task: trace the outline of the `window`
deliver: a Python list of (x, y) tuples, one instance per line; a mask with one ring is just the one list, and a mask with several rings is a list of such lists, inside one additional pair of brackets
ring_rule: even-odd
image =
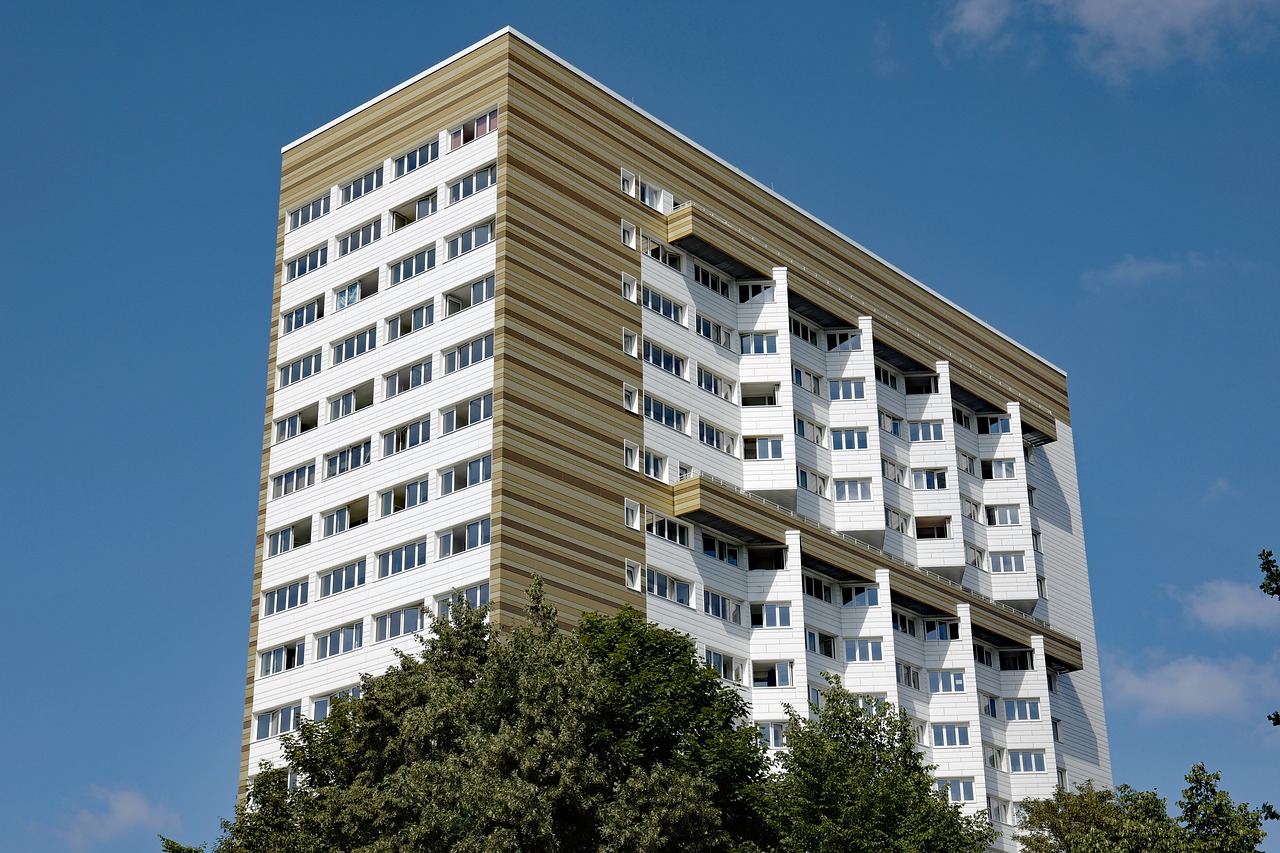
[(993, 526), (1014, 526), (1020, 524), (1020, 509), (1018, 505), (995, 505), (986, 507), (987, 524)]
[(835, 483), (835, 501), (840, 502), (856, 502), (872, 500), (870, 479), (837, 479)]
[(917, 517), (916, 522), (916, 536), (917, 540), (936, 539), (950, 539), (950, 517)]
[(273, 477), (272, 498), (278, 498), (313, 485), (315, 481), (315, 464), (312, 462)]
[(341, 203), (346, 204), (357, 199), (370, 192), (382, 186), (383, 180), (383, 167), (379, 167), (341, 187)]
[(620, 188), (623, 193), (630, 196), (634, 196), (635, 190), (635, 175), (623, 168), (620, 172)]
[(1037, 586), (1037, 596), (1040, 598), (1047, 598), (1046, 591), (1046, 579), (1042, 576), (1037, 576), (1036, 580)]
[(368, 508), (369, 500), (366, 496), (355, 500), (348, 504), (322, 514), (323, 530), (323, 537), (334, 536), (367, 523), (369, 512)]
[(378, 279), (376, 271), (340, 287), (335, 290), (335, 310), (341, 310), (361, 300), (376, 294), (378, 290)]
[(493, 357), (494, 353), (494, 334), (490, 333), (460, 345), (445, 353), (445, 371), (446, 375)]
[(452, 316), (475, 305), (493, 299), (495, 294), (495, 275), (490, 275), (485, 278), (449, 292), (445, 296), (446, 316)]
[(794, 418), (795, 428), (795, 434), (799, 437), (820, 445), (823, 443), (823, 427), (806, 418), (800, 417)]
[(909, 441), (914, 442), (935, 442), (943, 440), (942, 421), (937, 421), (909, 422)]
[(916, 620), (906, 614), (896, 611), (892, 612), (892, 618), (894, 629), (907, 635), (913, 637), (917, 636)]
[(635, 226), (622, 219), (620, 230), (621, 242), (625, 245), (634, 249), (636, 246), (635, 233), (636, 235)]
[(882, 639), (878, 638), (845, 639), (845, 657), (848, 662), (873, 662), (883, 660), (882, 647)]
[(266, 617), (307, 604), (308, 592), (308, 580), (301, 580), (278, 588), (264, 594), (263, 612)]
[(793, 378), (793, 384), (815, 395), (820, 395), (821, 383), (820, 377), (803, 368), (793, 364), (792, 368)]
[(805, 575), (803, 578), (803, 590), (805, 594), (828, 603), (833, 603), (832, 590), (830, 585), (810, 575)]
[(452, 603), (456, 600), (464, 601), (473, 609), (477, 610), (488, 605), (490, 600), (490, 587), (487, 581), (480, 584), (457, 590), (450, 596), (439, 599), (437, 605), (439, 614), (444, 617), (449, 617)]
[(493, 241), (495, 237), (494, 226), (494, 220), (482, 223), (449, 238), (447, 258), (451, 260)]
[(261, 665), (260, 672), (263, 677), (300, 667), (304, 664), (305, 652), (305, 641), (296, 641), (260, 654)]
[(646, 511), (646, 531), (650, 534), (669, 540), (685, 547), (689, 547), (689, 530), (688, 526), (662, 516), (650, 511)]
[(1067, 790), (1068, 788), (1068, 773), (1066, 769), (1060, 767), (1056, 769), (1057, 787)]
[(440, 472), (441, 492), (442, 497), (481, 483), (490, 481), (492, 477), (492, 454), (486, 454), (480, 457), (459, 463)]
[(825, 497), (827, 481), (826, 477), (808, 468), (797, 466), (796, 472), (798, 488)]
[(1007, 801), (991, 797), (987, 797), (987, 809), (992, 823), (997, 826), (1008, 825), (1009, 821), (1009, 804)]
[(991, 552), (991, 573), (1006, 573), (1021, 572), (1025, 571), (1024, 556), (1021, 552)]
[(981, 523), (984, 517), (980, 504), (970, 498), (962, 496), (961, 498), (962, 512), (964, 517), (973, 521)]
[(405, 366), (395, 372), (385, 376), (385, 396), (389, 399), (402, 393), (429, 383), (432, 378), (432, 361), (430, 357), (424, 361)]
[(282, 334), (287, 334), (310, 324), (323, 317), (324, 311), (324, 297), (319, 297), (298, 308), (283, 313), (282, 318), (283, 329)]
[(429, 141), (415, 150), (409, 152), (396, 159), (394, 167), (396, 179), (438, 159), (439, 153), (439, 139)]
[(1010, 721), (1040, 720), (1039, 703), (1038, 699), (1006, 699), (1004, 703), (1005, 709), (1005, 720)]
[(699, 365), (698, 372), (698, 387), (733, 403), (733, 383)]
[(312, 519), (309, 517), (269, 534), (268, 541), (268, 558), (310, 544), (312, 533)]
[(376, 327), (372, 327), (349, 337), (338, 343), (333, 345), (332, 359), (335, 365), (339, 364), (372, 350), (376, 347)]
[(942, 490), (947, 488), (946, 475), (945, 469), (916, 469), (912, 472), (913, 480), (913, 489), (918, 490)]
[(289, 212), (289, 229), (294, 230), (330, 212), (330, 195), (327, 191), (324, 195)]
[(977, 643), (973, 643), (974, 658), (975, 662), (987, 667), (994, 667), (992, 649)]
[(1044, 752), (1039, 750), (1009, 750), (1009, 764), (1011, 773), (1045, 772)]
[(741, 406), (748, 407), (775, 406), (777, 402), (778, 383), (747, 383), (742, 386)]
[(625, 383), (623, 385), (623, 408), (634, 414), (639, 414), (639, 397), (637, 389), (633, 386)]
[(768, 749), (778, 749), (785, 746), (785, 730), (786, 724), (781, 722), (759, 722), (757, 726), (762, 746)]
[(672, 251), (665, 245), (655, 239), (642, 234), (642, 240), (641, 251), (645, 254), (678, 271), (681, 269), (682, 256)]
[(491, 164), (454, 182), (449, 185), (450, 203), (456, 203), (496, 184), (496, 164)]
[(814, 685), (809, 685), (808, 690), (808, 700), (812, 710), (819, 711), (826, 706), (825, 696), (822, 688)]
[(296, 360), (278, 369), (278, 388), (286, 387), (319, 372), (321, 368), (321, 354), (317, 352)]
[(753, 664), (753, 677), (752, 686), (760, 688), (765, 687), (788, 687), (792, 685), (792, 662), (762, 662)]
[(719, 451), (732, 455), (734, 454), (736, 442), (734, 436), (715, 426), (705, 421), (699, 421), (699, 441)]
[(349, 652), (362, 647), (363, 633), (363, 621), (358, 621), (322, 634), (317, 635), (317, 659), (322, 660), (326, 658)]
[(667, 599), (684, 606), (690, 606), (690, 584), (670, 576), (662, 572), (649, 568), (646, 572), (646, 587), (648, 594)]
[(668, 351), (646, 339), (643, 344), (642, 353), (642, 359), (684, 380), (685, 358)]
[(1050, 671), (1046, 673), (1048, 690), (1052, 693), (1057, 693), (1059, 685), (1059, 673), (1054, 671)]
[(895, 662), (895, 677), (898, 684), (920, 691), (920, 669), (900, 661)]
[(438, 533), (439, 555), (442, 558), (473, 550), (490, 543), (491, 533), (491, 523), (490, 518), (487, 517)]
[(648, 395), (644, 395), (644, 416), (678, 432), (686, 432), (686, 413)]
[(929, 671), (929, 677), (930, 693), (964, 692), (964, 671), (945, 671)]
[(876, 381), (894, 390), (898, 390), (899, 385), (897, 376), (886, 368), (878, 364), (874, 368)]
[(973, 430), (973, 423), (971, 415), (965, 411), (957, 407), (953, 407), (953, 422), (957, 425), (969, 430)]
[(730, 347), (731, 337), (732, 332), (718, 323), (698, 314), (695, 319), (695, 331), (701, 336), (726, 349)]
[(924, 623), (925, 629), (925, 640), (930, 641), (950, 641), (960, 639), (960, 622), (953, 620), (945, 620), (925, 619)]
[(431, 246), (390, 266), (391, 278), (391, 287), (434, 268), (436, 260), (435, 246)]
[(708, 590), (704, 590), (704, 612), (716, 618), (735, 624), (741, 624), (741, 602), (735, 600), (718, 593)]
[(325, 598), (352, 589), (365, 583), (365, 572), (366, 564), (364, 558), (352, 563), (320, 574), (320, 597)]
[(1028, 486), (1027, 490), (1028, 498), (1028, 506), (1033, 508), (1037, 507), (1036, 488), (1032, 486)]
[(637, 192), (636, 197), (644, 204), (651, 207), (656, 210), (666, 212), (663, 202), (664, 191), (659, 187), (653, 185), (641, 178), (637, 178)]
[(701, 266), (695, 262), (694, 266), (694, 277), (695, 281), (713, 292), (725, 298), (729, 298), (729, 281)]
[(742, 679), (742, 664), (730, 656), (708, 648), (705, 652), (705, 663), (722, 678), (733, 683), (740, 683)]
[(1043, 553), (1042, 540), (1042, 533), (1038, 530), (1032, 530), (1032, 542), (1033, 550), (1038, 553)]
[(433, 190), (423, 196), (398, 207), (391, 211), (392, 223), (392, 230), (396, 231), (410, 224), (435, 214), (438, 210), (437, 193)]
[(474, 140), (497, 130), (498, 124), (498, 111), (496, 108), (467, 122), (452, 130), (449, 137), (449, 150), (453, 151)]
[(457, 430), (484, 420), (491, 420), (493, 413), (493, 396), (490, 392), (442, 411), (442, 427), (444, 434), (449, 434)]
[(860, 378), (843, 378), (839, 379), (829, 380), (828, 384), (829, 398), (833, 401), (865, 399), (865, 381)]
[(371, 406), (373, 402), (373, 380), (367, 382), (329, 400), (329, 420), (332, 422)]
[(375, 616), (375, 641), (382, 641), (418, 631), (424, 626), (423, 616), (421, 608), (417, 606), (412, 606)]
[(826, 349), (830, 352), (838, 352), (857, 351), (861, 350), (860, 333), (855, 330), (841, 330), (843, 331), (827, 332), (826, 337)]
[(302, 704), (299, 703), (257, 715), (256, 721), (256, 740), (262, 740), (296, 730), (301, 720)]
[(1011, 428), (1010, 420), (1007, 415), (999, 415), (995, 416), (978, 416), (978, 434), (1002, 434), (1009, 433)]
[(878, 410), (878, 420), (880, 429), (892, 435), (899, 437), (903, 437), (903, 420), (882, 410)]
[(629, 441), (623, 441), (623, 463), (625, 467), (631, 470), (639, 470), (639, 446)]
[(932, 724), (933, 744), (936, 747), (969, 746), (969, 728), (967, 724)]
[(645, 475), (657, 480), (664, 482), (666, 481), (666, 457), (651, 451), (646, 450), (644, 454), (644, 471)]
[(338, 700), (358, 699), (360, 695), (360, 689), (358, 685), (353, 687), (335, 692), (327, 697), (316, 699), (314, 703), (314, 712), (313, 719), (317, 722), (326, 719), (331, 707)]
[(744, 439), (744, 458), (748, 460), (765, 459), (778, 459), (782, 457), (782, 445), (781, 438), (771, 437), (749, 437)]
[(339, 238), (339, 258), (379, 240), (381, 236), (381, 220), (380, 218), (361, 226)]
[(790, 604), (768, 603), (751, 604), (751, 627), (756, 628), (769, 628), (790, 627)]
[[(624, 499), (624, 524), (629, 528), (637, 530), (640, 528), (640, 507), (638, 502), (628, 499)], [(638, 589), (638, 581), (636, 587)]]
[(977, 476), (977, 462), (976, 458), (960, 450), (957, 456), (959, 470), (970, 475)]
[(983, 480), (1011, 479), (1015, 478), (1015, 472), (1014, 459), (994, 459), (992, 460), (982, 460), (981, 465), (981, 476)]
[(972, 802), (974, 798), (973, 780), (969, 779), (938, 779), (937, 784), (938, 790), (946, 796), (953, 803)]
[(642, 306), (676, 323), (683, 325), (684, 321), (684, 306), (653, 290), (648, 285), (642, 285), (641, 292), (641, 302)]
[(383, 433), (382, 437), (384, 458), (425, 443), (430, 440), (430, 416)]
[(427, 540), (423, 538), (378, 554), (378, 578), (384, 578), (389, 577), (425, 564), (427, 557)]
[(790, 324), (791, 334), (804, 342), (809, 344), (815, 348), (819, 347), (819, 343), (820, 335), (818, 331), (807, 323), (795, 317), (790, 317)]
[(885, 506), (885, 520), (886, 530), (903, 534), (907, 534), (910, 526), (910, 516), (897, 509)]
[(905, 392), (908, 395), (918, 395), (938, 393), (938, 376), (933, 375), (904, 376)]
[(864, 428), (844, 428), (831, 430), (833, 450), (851, 450), (868, 449), (868, 430)]
[(371, 440), (364, 440), (335, 452), (327, 454), (324, 459), (326, 478), (334, 477), (371, 463)]
[(966, 565), (978, 568), (982, 568), (984, 554), (983, 550), (967, 542), (965, 544), (965, 555)]
[(381, 511), (381, 517), (387, 517), (394, 514), (426, 503), (428, 498), (428, 479), (424, 478), (399, 485), (380, 493)]
[(327, 244), (312, 250), (288, 262), (286, 268), (286, 280), (291, 281), (306, 274), (327, 265)]
[(842, 606), (851, 607), (878, 606), (878, 586), (872, 585), (842, 586)]
[(777, 350), (777, 336), (773, 333), (753, 333), (740, 335), (742, 355), (764, 354), (775, 354)]

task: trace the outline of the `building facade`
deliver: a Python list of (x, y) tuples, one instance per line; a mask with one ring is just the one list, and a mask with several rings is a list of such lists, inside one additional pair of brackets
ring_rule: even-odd
[(698, 654), (747, 698), (768, 746), (783, 745), (783, 706), (819, 702), (827, 671), (853, 689), (900, 704), (916, 722), (918, 740), (952, 799), (1007, 825), (1011, 803), (1067, 782), (1111, 780), (1064, 373), (521, 36), (508, 28), (284, 148), (241, 776), (279, 756), (279, 735), (325, 713), (331, 698), (386, 667), (456, 592), (488, 606), (499, 624), (519, 617), (534, 572), (568, 626), (583, 612), (630, 606), (696, 639)]

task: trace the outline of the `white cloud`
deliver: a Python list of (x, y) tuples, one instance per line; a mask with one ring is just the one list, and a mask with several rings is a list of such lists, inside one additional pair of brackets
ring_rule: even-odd
[(1210, 263), (1200, 253), (1191, 252), (1164, 259), (1148, 257), (1141, 258), (1131, 254), (1126, 255), (1118, 262), (1106, 268), (1087, 270), (1081, 276), (1082, 284), (1096, 292), (1119, 289), (1131, 289), (1154, 283), (1176, 279), (1188, 273), (1202, 271), (1210, 267)]
[(70, 848), (77, 851), (85, 851), (97, 844), (144, 828), (151, 832), (170, 831), (179, 827), (180, 821), (176, 814), (163, 806), (152, 803), (142, 794), (129, 790), (113, 790), (95, 786), (90, 792), (90, 797), (101, 805), (96, 808), (84, 808), (69, 819), (61, 833)]
[(1237, 630), (1280, 629), (1280, 603), (1268, 597), (1256, 585), (1220, 579), (1203, 582), (1188, 594), (1177, 596), (1190, 616), (1210, 628), (1217, 630)]
[(1149, 719), (1170, 719), (1183, 718), (1212, 719), (1247, 717), (1252, 714), (1264, 715), (1274, 708), (1279, 693), (1275, 662), (1263, 663), (1244, 657), (1218, 659), (1196, 656), (1186, 656), (1150, 666), (1144, 670), (1135, 667), (1127, 660), (1114, 660), (1103, 670), (1110, 701), (1137, 708), (1141, 717)]
[(1217, 502), (1225, 498), (1236, 495), (1236, 491), (1228, 479), (1219, 476), (1206, 490), (1202, 497), (1202, 503), (1208, 504)]
[(948, 37), (955, 37), (969, 44), (993, 41), (1003, 30), (1014, 13), (1012, 0), (957, 0), (941, 35), (944, 39)]

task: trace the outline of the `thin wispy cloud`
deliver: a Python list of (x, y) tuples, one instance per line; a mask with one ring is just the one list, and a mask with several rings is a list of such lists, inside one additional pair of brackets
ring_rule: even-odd
[(1274, 40), (1280, 27), (1280, 10), (1274, 0), (1043, 0), (1015, 5), (1008, 0), (955, 0), (936, 40), (940, 46), (957, 43), (969, 49), (979, 46), (1001, 49), (1018, 42), (1031, 41), (1055, 27), (1071, 43), (1075, 60), (1085, 69), (1112, 84), (1124, 85), (1139, 73), (1157, 72), (1183, 61), (1207, 65), (1231, 50), (1249, 52), (1263, 49)]
[(1280, 630), (1280, 604), (1267, 596), (1255, 584), (1219, 579), (1214, 579), (1200, 584), (1189, 593), (1175, 594), (1191, 618), (1211, 629), (1227, 631), (1246, 630)]
[(1104, 268), (1087, 270), (1081, 275), (1081, 281), (1084, 286), (1096, 292), (1131, 289), (1172, 281), (1194, 272), (1202, 272), (1211, 266), (1211, 262), (1199, 253), (1190, 252), (1166, 258), (1140, 257), (1129, 254), (1116, 263)]
[(1263, 663), (1246, 657), (1220, 658), (1186, 656), (1153, 664), (1144, 668), (1127, 659), (1112, 660), (1104, 670), (1109, 701), (1135, 708), (1143, 719), (1205, 719), (1246, 718), (1250, 715), (1267, 713), (1280, 697), (1280, 686), (1274, 661)]
[(65, 840), (69, 848), (75, 851), (89, 851), (101, 843), (144, 829), (153, 834), (164, 831), (173, 831), (181, 826), (177, 815), (165, 807), (152, 802), (140, 792), (124, 789), (115, 790), (101, 787), (93, 787), (88, 794), (93, 804), (82, 809), (69, 818), (59, 833)]
[(1238, 494), (1232, 485), (1229, 480), (1223, 477), (1218, 477), (1211, 483), (1202, 496), (1202, 503), (1207, 504), (1217, 503), (1227, 498)]
[(872, 70), (880, 77), (889, 77), (897, 73), (902, 67), (890, 28), (887, 21), (880, 21), (877, 26), (870, 45), (870, 59)]

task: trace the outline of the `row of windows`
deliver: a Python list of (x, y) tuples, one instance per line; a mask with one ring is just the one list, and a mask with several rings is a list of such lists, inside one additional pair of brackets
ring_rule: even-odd
[[(470, 227), (445, 239), (446, 260), (452, 260), (495, 240), (495, 221), (490, 220)], [(390, 274), (390, 285), (395, 286), (410, 278), (433, 269), (436, 264), (436, 245), (432, 243), (410, 255), (387, 264)], [(286, 282), (290, 282), (326, 266), (329, 259), (328, 245), (309, 250), (286, 263)], [(374, 220), (337, 239), (340, 258), (379, 239), (381, 235), (381, 220)], [(416, 216), (421, 217), (434, 212), (434, 195), (419, 201)], [(393, 218), (393, 224), (410, 222), (406, 214), (397, 211)]]

